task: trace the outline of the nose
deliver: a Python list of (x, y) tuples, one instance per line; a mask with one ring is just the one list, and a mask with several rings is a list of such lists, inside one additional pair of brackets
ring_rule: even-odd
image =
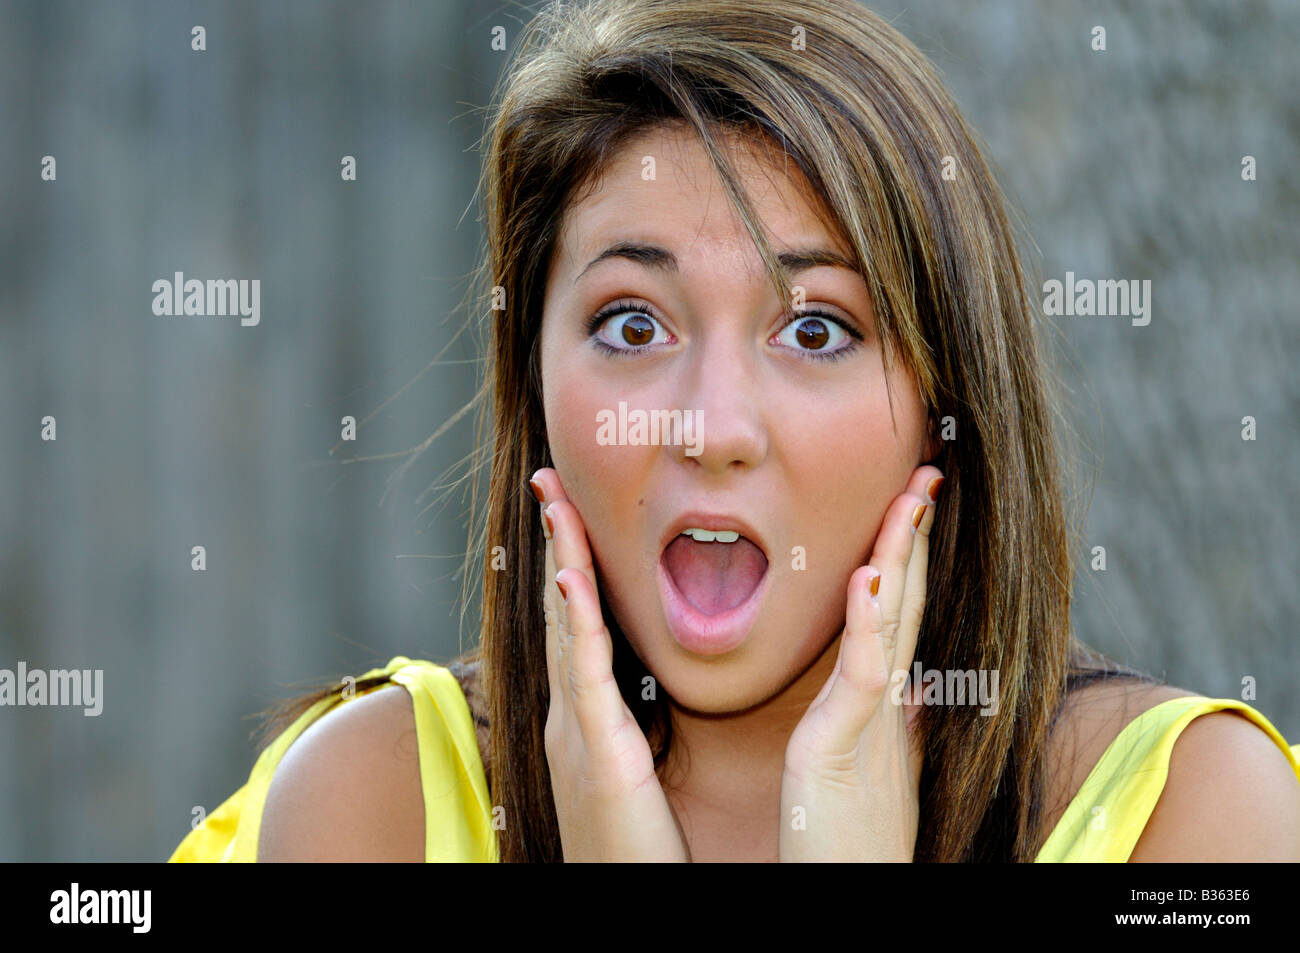
[(745, 320), (720, 322), (699, 341), (697, 354), (683, 364), (679, 406), (692, 410), (695, 423), (694, 447), (686, 440), (670, 449), (678, 462), (699, 467), (706, 473), (723, 474), (736, 467), (753, 469), (765, 458), (768, 445), (768, 434), (764, 419), (766, 408), (756, 370), (758, 356), (735, 329), (750, 326)]

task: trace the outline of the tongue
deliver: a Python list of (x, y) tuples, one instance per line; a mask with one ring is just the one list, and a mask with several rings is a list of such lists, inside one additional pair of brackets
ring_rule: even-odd
[(678, 589), (690, 604), (700, 612), (711, 615), (726, 611), (743, 603), (756, 589), (767, 567), (767, 561), (761, 550), (743, 536), (734, 543), (698, 542), (683, 533), (670, 543), (664, 553), (665, 567)]

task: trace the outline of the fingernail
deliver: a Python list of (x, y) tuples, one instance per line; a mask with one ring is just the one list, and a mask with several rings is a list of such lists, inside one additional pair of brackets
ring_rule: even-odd
[(869, 585), (869, 592), (872, 599), (874, 600), (878, 597), (880, 578), (882, 577), (878, 574), (873, 576)]
[(940, 491), (944, 482), (944, 477), (941, 476), (934, 479), (928, 487), (927, 492), (931, 502), (936, 502)]
[(526, 482), (539, 502), (545, 503), (545, 494), (540, 484), (531, 478)]
[(914, 533), (918, 529), (921, 522), (925, 515), (926, 505), (922, 504), (915, 508), (912, 520), (912, 529)]
[(567, 588), (563, 582), (559, 580), (557, 574), (556, 583), (564, 602), (567, 606)]
[(544, 523), (544, 528), (545, 538), (549, 539), (553, 538), (554, 532), (554, 528), (552, 518), (549, 512), (550, 507), (549, 506), (543, 511)]

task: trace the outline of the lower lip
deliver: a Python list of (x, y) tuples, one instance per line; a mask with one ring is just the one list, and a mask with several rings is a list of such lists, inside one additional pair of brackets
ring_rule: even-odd
[(771, 574), (770, 563), (755, 589), (743, 603), (721, 613), (707, 615), (694, 608), (677, 588), (666, 568), (661, 554), (657, 567), (658, 584), (669, 628), (676, 642), (687, 651), (704, 656), (717, 656), (733, 650), (743, 643), (759, 613)]

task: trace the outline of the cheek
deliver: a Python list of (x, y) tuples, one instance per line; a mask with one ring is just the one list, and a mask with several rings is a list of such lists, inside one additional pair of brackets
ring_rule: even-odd
[(597, 557), (610, 539), (619, 537), (617, 530), (637, 508), (643, 489), (637, 475), (646, 448), (603, 446), (596, 441), (598, 412), (618, 407), (618, 395), (606, 392), (610, 386), (594, 379), (577, 365), (560, 360), (550, 370), (551, 376), (545, 379), (544, 399), (551, 456), (565, 493), (579, 511)]
[(808, 504), (828, 517), (851, 512), (890, 489), (891, 496), (902, 491), (912, 468), (908, 455), (910, 421), (906, 410), (895, 399), (895, 412), (899, 429), (896, 434), (883, 386), (878, 394), (856, 394), (848, 398), (801, 401), (783, 416), (781, 443), (788, 449), (790, 469), (809, 496)]
[(824, 599), (831, 586), (839, 595), (840, 583), (869, 560), (875, 539), (889, 505), (905, 488), (915, 463), (908, 458), (909, 409), (902, 406), (895, 392), (895, 409), (899, 430), (896, 435), (891, 419), (884, 387), (834, 400), (798, 401), (784, 418), (780, 439), (788, 454), (789, 487), (784, 495), (791, 509), (788, 517), (793, 543), (805, 546), (808, 571), (797, 574)]
[(591, 387), (571, 365), (561, 361), (544, 370), (544, 400), (549, 446), (556, 468), (565, 484), (565, 491), (571, 495), (568, 477), (587, 472), (588, 468), (599, 464), (599, 454), (595, 454), (594, 425), (587, 427), (587, 421), (594, 421), (602, 400), (598, 390)]

